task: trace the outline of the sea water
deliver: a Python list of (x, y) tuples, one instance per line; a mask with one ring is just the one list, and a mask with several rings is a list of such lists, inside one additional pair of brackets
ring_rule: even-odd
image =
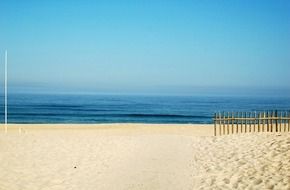
[[(222, 96), (160, 96), (124, 95), (80, 95), (74, 94), (66, 95), (60, 94), (56, 95), (48, 94), (10, 94), (8, 101), (8, 119), (9, 123), (212, 123), (213, 114), (218, 111), (246, 111), (283, 110), (290, 110), (290, 97), (254, 97)], [(4, 123), (4, 97), (0, 95), (0, 122)]]

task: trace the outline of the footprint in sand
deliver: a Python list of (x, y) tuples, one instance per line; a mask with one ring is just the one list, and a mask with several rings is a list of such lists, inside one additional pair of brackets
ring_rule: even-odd
[(254, 185), (258, 185), (262, 183), (263, 182), (262, 179), (255, 179), (253, 182)]

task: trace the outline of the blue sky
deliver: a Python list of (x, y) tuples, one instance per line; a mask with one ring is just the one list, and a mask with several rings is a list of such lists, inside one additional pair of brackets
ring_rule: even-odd
[[(0, 0), (0, 34), (1, 72), (4, 65), (4, 50), (9, 49), (9, 80), (11, 88), (26, 90), (42, 91), (49, 89), (57, 89), (79, 91), (106, 92), (164, 92), (168, 93), (181, 92), (192, 92), (196, 89), (209, 88), (249, 88), (258, 87), (264, 89), (290, 89), (290, 83), (289, 75), (290, 67), (290, 1), (282, 0), (261, 0), (193, 1), (155, 1), (151, 0), (137, 1), (93, 1), (56, 0), (44, 1), (28, 0), (24, 1), (6, 0)], [(2, 82), (4, 71), (0, 75)]]

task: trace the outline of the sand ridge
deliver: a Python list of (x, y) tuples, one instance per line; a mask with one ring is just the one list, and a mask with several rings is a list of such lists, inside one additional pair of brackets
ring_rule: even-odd
[(195, 185), (196, 189), (269, 189), (275, 189), (279, 190), (286, 189), (290, 189), (290, 134), (281, 134), (257, 133), (255, 134), (249, 134), (225, 136), (214, 138), (207, 138), (193, 144), (195, 151), (195, 157), (192, 165), (196, 167), (192, 171), (198, 171), (199, 175), (196, 180), (197, 182)]

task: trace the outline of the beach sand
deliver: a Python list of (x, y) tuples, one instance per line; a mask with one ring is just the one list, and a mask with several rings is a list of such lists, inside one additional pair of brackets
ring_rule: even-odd
[(126, 124), (88, 125), (67, 125), (9, 125), (7, 135), (3, 131), (4, 126), (0, 124), (0, 190), (100, 190), (142, 190), (163, 189), (170, 190), (209, 189), (275, 189), (279, 190), (290, 189), (290, 133), (258, 133), (229, 135), (213, 137), (213, 125), (180, 125)]

